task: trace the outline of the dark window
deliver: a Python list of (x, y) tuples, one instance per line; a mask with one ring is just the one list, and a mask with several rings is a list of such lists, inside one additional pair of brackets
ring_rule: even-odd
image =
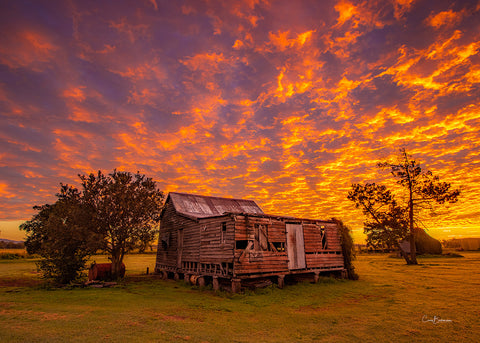
[(170, 244), (170, 233), (162, 233), (161, 238), (161, 247), (163, 250), (167, 250)]
[(322, 249), (327, 249), (327, 238), (325, 226), (322, 225), (320, 228), (321, 239)]
[(243, 250), (247, 248), (248, 244), (248, 240), (240, 240), (236, 241), (236, 249), (239, 250)]
[(285, 250), (285, 243), (283, 242), (272, 242), (273, 245), (275, 249), (279, 252), (284, 252)]
[(226, 222), (222, 222), (221, 229), (221, 244), (226, 243), (227, 229), (227, 224)]

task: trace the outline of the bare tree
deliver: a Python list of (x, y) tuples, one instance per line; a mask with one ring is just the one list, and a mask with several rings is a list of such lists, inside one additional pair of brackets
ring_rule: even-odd
[(440, 182), (438, 176), (433, 176), (432, 172), (422, 169), (419, 163), (410, 156), (403, 147), (400, 151), (397, 161), (393, 162), (386, 161), (377, 164), (379, 168), (389, 170), (400, 186), (406, 191), (406, 201), (402, 204), (398, 203), (392, 192), (385, 187), (373, 184), (362, 185), (353, 183), (352, 188), (347, 197), (354, 202), (357, 207), (362, 208), (363, 212), (368, 218), (364, 226), (367, 235), (381, 241), (398, 244), (400, 239), (408, 238), (410, 246), (410, 254), (403, 254), (407, 264), (417, 264), (415, 240), (416, 236), (416, 229), (419, 223), (419, 210), (426, 208), (433, 209), (434, 204), (455, 203), (460, 195), (460, 189), (452, 189), (450, 183)]

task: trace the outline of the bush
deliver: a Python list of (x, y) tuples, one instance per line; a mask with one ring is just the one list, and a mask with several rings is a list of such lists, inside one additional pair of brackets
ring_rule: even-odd
[(52, 205), (35, 206), (34, 209), (39, 211), (31, 220), (21, 224), (20, 229), (26, 231), (27, 237), (25, 244), (28, 254), (39, 254), (41, 259), (37, 264), (45, 279), (51, 279), (57, 283), (67, 284), (80, 278), (90, 255), (95, 251), (98, 245), (98, 240), (96, 235), (86, 229), (91, 220), (91, 211), (80, 203), (80, 195), (76, 189), (62, 185), (61, 193), (57, 195), (59, 199)]
[(340, 220), (334, 218), (332, 219), (336, 222), (339, 229), (340, 236), (343, 256), (344, 258), (344, 265), (347, 272), (347, 278), (351, 280), (359, 280), (359, 275), (355, 272), (355, 268), (352, 262), (355, 258), (353, 239), (350, 233), (350, 229)]

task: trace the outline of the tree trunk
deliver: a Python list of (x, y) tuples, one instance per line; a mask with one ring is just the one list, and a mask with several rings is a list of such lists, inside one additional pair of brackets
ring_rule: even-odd
[(112, 254), (111, 258), (112, 264), (111, 270), (112, 274), (112, 279), (115, 280), (121, 277), (121, 273), (123, 260), (123, 255), (119, 253), (115, 254)]
[(410, 261), (408, 255), (402, 248), (398, 242), (397, 241), (396, 247), (399, 251), (401, 256), (405, 259), (405, 260), (408, 265)]
[(416, 251), (415, 236), (414, 223), (413, 202), (413, 196), (412, 191), (410, 191), (409, 210), (409, 230), (410, 252), (410, 257), (411, 258), (407, 259), (407, 264), (411, 264), (414, 265), (418, 264), (417, 260), (416, 259)]

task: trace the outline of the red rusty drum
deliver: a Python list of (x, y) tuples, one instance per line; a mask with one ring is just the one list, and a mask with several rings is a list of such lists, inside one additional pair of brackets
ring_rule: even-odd
[[(101, 280), (105, 281), (107, 280), (111, 280), (112, 276), (112, 264), (110, 263), (96, 263), (92, 264), (89, 270), (89, 275), (88, 277), (89, 281), (96, 280)], [(124, 277), (125, 273), (125, 266), (122, 262), (120, 269), (119, 277)]]

